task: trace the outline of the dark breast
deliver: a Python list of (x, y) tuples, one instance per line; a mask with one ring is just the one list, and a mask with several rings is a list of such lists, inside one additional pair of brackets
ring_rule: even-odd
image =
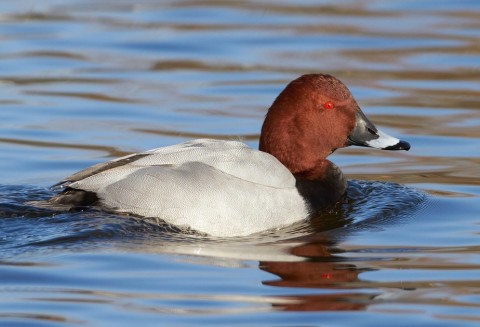
[(312, 213), (317, 212), (329, 206), (334, 204), (341, 199), (346, 192), (347, 188), (347, 180), (339, 168), (334, 164), (327, 160), (327, 164), (323, 169), (321, 176), (314, 178), (305, 178), (300, 176), (296, 176), (296, 186), (299, 192), (304, 198), (308, 204)]

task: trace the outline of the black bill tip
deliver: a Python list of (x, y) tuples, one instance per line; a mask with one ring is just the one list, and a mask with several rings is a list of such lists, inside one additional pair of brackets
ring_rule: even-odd
[(410, 145), (408, 142), (400, 140), (397, 144), (384, 148), (384, 150), (403, 150), (407, 151), (410, 149)]

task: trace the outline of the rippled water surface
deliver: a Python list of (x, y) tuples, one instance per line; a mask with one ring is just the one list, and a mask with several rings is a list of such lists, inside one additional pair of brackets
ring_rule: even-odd
[[(4, 326), (404, 326), (479, 326), (480, 318), (480, 1), (132, 1), (25, 1), (0, 2), (0, 323)], [(32, 206), (29, 201), (46, 199), (55, 193), (48, 187), (73, 172), (120, 155), (201, 137), (243, 140), (257, 148), (260, 128), (267, 108), (286, 83), (304, 73), (333, 73), (348, 85), (365, 112), (379, 127), (413, 144), (410, 152), (391, 152), (360, 148), (339, 149), (331, 158), (350, 178), (348, 198), (315, 219), (266, 234), (236, 239), (217, 239), (183, 232), (159, 222), (98, 211), (56, 212)]]

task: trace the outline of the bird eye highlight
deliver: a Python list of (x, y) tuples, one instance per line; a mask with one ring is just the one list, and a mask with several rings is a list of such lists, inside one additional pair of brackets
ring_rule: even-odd
[(331, 110), (329, 109), (333, 109), (335, 108), (335, 104), (334, 106), (333, 102), (329, 101), (325, 103), (324, 102), (323, 107), (326, 109)]

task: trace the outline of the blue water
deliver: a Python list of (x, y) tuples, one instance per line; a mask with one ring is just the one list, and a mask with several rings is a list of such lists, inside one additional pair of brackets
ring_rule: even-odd
[[(0, 229), (0, 326), (15, 326), (273, 326), (477, 326), (480, 322), (480, 238), (480, 90), (480, 4), (475, 1), (246, 1), (240, 2), (178, 1), (48, 1), (0, 2)], [(350, 179), (348, 197), (310, 221), (249, 237), (222, 239), (181, 231), (158, 220), (126, 216), (96, 209), (65, 212), (36, 207), (33, 201), (46, 200), (56, 192), (49, 187), (70, 174), (94, 164), (130, 153), (204, 137), (242, 140), (256, 148), (265, 111), (287, 83), (303, 73), (327, 72), (345, 81), (368, 117), (387, 132), (412, 143), (410, 152), (391, 152), (360, 148), (341, 149), (330, 157)]]

